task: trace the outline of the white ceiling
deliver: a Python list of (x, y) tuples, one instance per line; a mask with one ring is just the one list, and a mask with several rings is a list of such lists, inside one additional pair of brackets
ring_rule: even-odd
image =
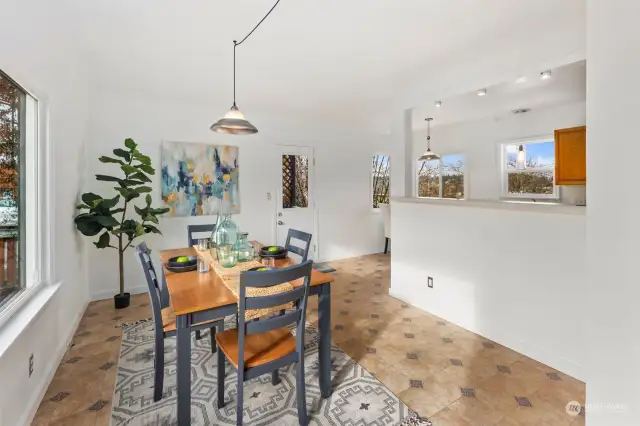
[[(462, 57), (468, 52), (504, 45), (505, 40), (514, 44), (536, 42), (538, 32), (561, 27), (564, 32), (584, 28), (584, 0), (403, 0), (399, 1), (381, 0), (353, 1), (335, 0), (281, 0), (279, 6), (254, 34), (237, 51), (238, 104), (250, 119), (251, 109), (322, 116), (352, 114), (364, 114), (387, 107), (394, 93), (424, 79), (424, 75), (453, 56)], [(98, 1), (74, 0), (79, 13), (69, 17), (73, 25), (78, 25), (93, 81), (98, 85), (171, 99), (181, 99), (207, 103), (216, 108), (228, 108), (232, 100), (232, 40), (241, 38), (257, 23), (273, 4), (273, 0), (237, 0), (224, 2), (213, 0), (120, 0)]]
[(513, 110), (524, 108), (533, 110), (577, 102), (586, 101), (586, 61), (580, 61), (575, 63), (563, 66), (552, 70), (552, 78), (545, 80), (540, 79), (540, 74), (543, 70), (521, 76), (517, 79), (492, 86), (487, 87), (487, 95), (482, 97), (478, 96), (476, 91), (467, 93), (442, 100), (442, 105), (439, 109), (435, 107), (435, 100), (413, 110), (413, 129), (426, 128), (425, 117), (433, 117), (432, 127), (493, 117), (500, 117), (512, 114)]

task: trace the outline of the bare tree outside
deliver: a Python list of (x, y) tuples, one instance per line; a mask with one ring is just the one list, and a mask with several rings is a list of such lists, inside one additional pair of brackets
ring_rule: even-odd
[(390, 179), (389, 156), (381, 155), (373, 155), (372, 172), (372, 178), (373, 208), (378, 208), (380, 203), (389, 203), (389, 189)]
[(418, 177), (418, 197), (440, 197), (440, 160), (433, 160), (431, 161), (425, 161), (419, 162)]

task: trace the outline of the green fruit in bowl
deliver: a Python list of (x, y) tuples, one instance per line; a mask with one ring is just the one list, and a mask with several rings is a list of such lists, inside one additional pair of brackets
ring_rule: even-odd
[(273, 246), (271, 247), (270, 247), (266, 250), (269, 252), (274, 252), (278, 251), (278, 247)]
[(257, 271), (267, 271), (268, 269), (264, 267), (257, 269)]
[(181, 263), (185, 263), (190, 261), (191, 260), (187, 257), (185, 256), (181, 256), (176, 259), (176, 262)]

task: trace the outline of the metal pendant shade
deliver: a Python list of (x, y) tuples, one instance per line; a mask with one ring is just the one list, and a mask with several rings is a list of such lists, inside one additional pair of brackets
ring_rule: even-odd
[(430, 131), (430, 124), (432, 120), (433, 122), (433, 118), (429, 117), (424, 120), (427, 121), (427, 142), (428, 146), (427, 150), (419, 159), (419, 161), (426, 161), (439, 160), (440, 158), (439, 156), (430, 150), (430, 138), (431, 140)]
[(238, 135), (255, 134), (259, 130), (247, 120), (236, 105), (236, 48), (249, 38), (253, 33), (271, 13), (281, 1), (277, 0), (275, 4), (250, 32), (239, 42), (234, 39), (233, 44), (233, 104), (230, 110), (226, 113), (224, 117), (213, 124), (210, 129), (218, 133)]
[(258, 129), (248, 121), (247, 121), (242, 113), (234, 103), (229, 112), (226, 113), (224, 117), (212, 125), (210, 129), (218, 133), (239, 135), (250, 134), (254, 134), (258, 132)]

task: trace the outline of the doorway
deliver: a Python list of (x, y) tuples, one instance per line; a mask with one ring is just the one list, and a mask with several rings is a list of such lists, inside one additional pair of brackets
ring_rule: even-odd
[(315, 214), (314, 183), (314, 162), (313, 148), (302, 146), (283, 146), (278, 146), (280, 172), (276, 211), (276, 230), (277, 244), (281, 246), (285, 245), (288, 232), (290, 228), (296, 229), (313, 235), (309, 251), (309, 259), (317, 260), (317, 250), (318, 244)]

